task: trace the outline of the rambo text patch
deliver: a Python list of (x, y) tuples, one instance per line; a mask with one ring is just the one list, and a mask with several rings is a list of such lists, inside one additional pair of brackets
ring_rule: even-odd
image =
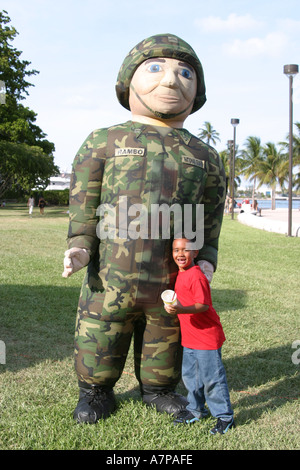
[(182, 155), (182, 161), (183, 163), (195, 166), (202, 168), (205, 168), (205, 161), (196, 159), (192, 157)]
[(132, 155), (143, 156), (145, 151), (145, 149), (143, 148), (117, 148), (119, 149), (115, 149), (115, 156), (125, 156)]

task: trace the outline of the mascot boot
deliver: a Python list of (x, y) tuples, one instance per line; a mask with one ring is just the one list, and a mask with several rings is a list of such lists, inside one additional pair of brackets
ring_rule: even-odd
[(188, 402), (185, 397), (184, 397), (168, 387), (163, 386), (143, 385), (142, 390), (143, 402), (147, 405), (151, 407), (155, 407), (157, 411), (162, 413), (165, 412), (176, 417), (181, 411), (185, 410), (186, 406)]
[(113, 390), (110, 388), (101, 386), (79, 383), (79, 400), (73, 415), (74, 420), (78, 423), (82, 423), (95, 424), (100, 419), (106, 419), (111, 415), (116, 408), (116, 402)]

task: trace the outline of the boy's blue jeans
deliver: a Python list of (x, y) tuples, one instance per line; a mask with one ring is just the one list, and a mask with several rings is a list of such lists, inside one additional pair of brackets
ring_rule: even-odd
[(206, 416), (208, 412), (204, 405), (206, 403), (212, 415), (225, 421), (231, 421), (233, 415), (233, 411), (231, 405), (225, 371), (221, 357), (221, 348), (217, 350), (197, 350), (184, 347), (183, 350), (182, 379), (188, 392), (187, 399), (189, 403), (186, 408), (196, 417), (199, 418)]

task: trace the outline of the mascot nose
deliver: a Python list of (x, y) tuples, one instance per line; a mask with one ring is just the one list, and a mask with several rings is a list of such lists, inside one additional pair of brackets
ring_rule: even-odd
[(160, 83), (163, 86), (173, 88), (178, 88), (178, 79), (176, 73), (170, 68), (168, 68), (165, 73)]

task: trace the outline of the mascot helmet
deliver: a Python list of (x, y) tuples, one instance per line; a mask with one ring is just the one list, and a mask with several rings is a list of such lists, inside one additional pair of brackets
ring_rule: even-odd
[(116, 92), (118, 99), (122, 106), (129, 110), (129, 95), (130, 83), (135, 71), (141, 63), (150, 58), (161, 57), (178, 59), (191, 65), (194, 69), (197, 75), (197, 92), (193, 107), (190, 114), (200, 109), (206, 101), (204, 75), (202, 66), (195, 52), (190, 45), (180, 38), (171, 34), (159, 34), (148, 38), (137, 44), (128, 54), (125, 58), (119, 72), (116, 87)]

